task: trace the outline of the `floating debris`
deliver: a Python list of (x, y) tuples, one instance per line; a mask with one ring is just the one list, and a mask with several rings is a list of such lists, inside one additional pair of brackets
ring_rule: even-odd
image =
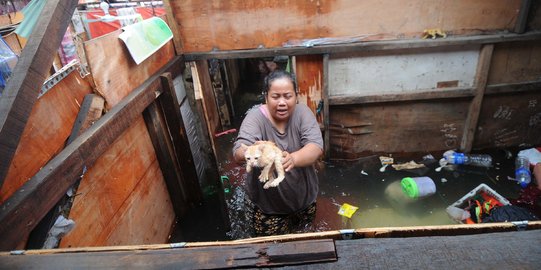
[(445, 178), (441, 178), (441, 181), (442, 183), (446, 183), (448, 180)]
[(368, 174), (363, 170), (362, 169), (361, 174), (368, 176)]
[(338, 214), (346, 217), (351, 218), (352, 215), (357, 211), (358, 207), (345, 203), (339, 208)]
[(400, 164), (393, 164), (392, 167), (396, 170), (413, 169), (422, 168), (426, 166), (423, 164), (419, 164), (414, 161), (411, 161), (406, 163)]

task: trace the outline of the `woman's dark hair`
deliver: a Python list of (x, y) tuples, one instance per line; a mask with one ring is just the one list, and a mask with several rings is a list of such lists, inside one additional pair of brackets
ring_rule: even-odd
[(269, 90), (272, 83), (277, 79), (286, 78), (290, 80), (292, 82), (294, 91), (296, 95), (298, 94), (296, 80), (294, 75), (286, 71), (282, 70), (275, 70), (266, 76), (264, 80), (263, 91), (263, 95), (266, 96)]

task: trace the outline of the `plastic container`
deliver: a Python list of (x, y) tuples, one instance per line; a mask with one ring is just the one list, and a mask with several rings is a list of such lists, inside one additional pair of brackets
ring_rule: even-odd
[[(473, 198), (477, 195), (483, 192), (491, 196), (497, 200), (503, 205), (511, 205), (511, 203), (510, 202), (487, 185), (485, 184), (480, 184), (480, 185), (476, 187), (454, 203), (450, 205), (450, 207), (454, 207), (462, 209), (465, 209), (468, 205), (468, 201)], [(462, 220), (461, 223), (465, 223)]]
[(520, 184), (522, 188), (526, 188), (529, 184), (531, 181), (531, 174), (529, 168), (529, 160), (525, 157), (521, 156), (517, 156), (517, 157), (515, 161), (516, 168), (515, 173), (515, 177), (516, 181)]
[(482, 154), (469, 154), (459, 153), (452, 151), (448, 151), (444, 153), (444, 157), (448, 163), (453, 164), (462, 164), (475, 166), (482, 167), (492, 167), (492, 158), (490, 155)]
[(434, 181), (429, 177), (407, 177), (402, 179), (401, 184), (403, 192), (409, 197), (414, 199), (426, 197), (431, 195), (436, 192), (436, 187)]

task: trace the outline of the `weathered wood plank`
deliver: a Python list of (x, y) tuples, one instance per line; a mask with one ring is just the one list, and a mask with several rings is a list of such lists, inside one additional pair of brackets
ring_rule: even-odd
[(158, 102), (153, 102), (143, 113), (144, 119), (161, 169), (175, 212), (178, 217), (182, 217), (187, 209), (187, 199), (188, 195), (182, 185), (182, 170), (178, 165), (174, 147), (165, 120)]
[(462, 46), (486, 44), (495, 44), (511, 42), (521, 42), (532, 41), (541, 39), (541, 31), (532, 31), (524, 34), (501, 34), (468, 36), (449, 36), (444, 39), (427, 40), (423, 39), (411, 39), (380, 41), (360, 42), (344, 44), (336, 44), (322, 45), (307, 47), (302, 46), (298, 47), (274, 48), (271, 49), (267, 48), (249, 49), (229, 51), (189, 52), (183, 54), (185, 60), (190, 61), (210, 59), (227, 59), (248, 58), (267, 57), (283, 55), (303, 55), (326, 54), (349, 53), (365, 51), (382, 51), (408, 49), (416, 49), (455, 46)]
[(514, 32), (520, 34), (525, 32), (526, 28), (531, 4), (531, 0), (522, 0), (521, 3), (520, 9), (517, 20), (516, 19), (516, 24), (514, 28)]
[(92, 89), (89, 83), (80, 76), (78, 72), (74, 71), (69, 74), (38, 99), (34, 105), (23, 132), (15, 154), (10, 165), (3, 185), (0, 190), (0, 203), (4, 201), (34, 175), (54, 156), (63, 149), (71, 131), (74, 122), (79, 111), (79, 104), (81, 104), (86, 94), (92, 93)]
[[(283, 46), (299, 44), (306, 40), (317, 40), (332, 38), (346, 42), (355, 39), (365, 41), (372, 40), (420, 37), (425, 28), (441, 28), (454, 35), (478, 33), (482, 31), (493, 32), (514, 29), (522, 0), (499, 0), (490, 2), (462, 0), (451, 2), (441, 0), (432, 1), (418, 0), (408, 2), (371, 0), (365, 1), (348, 0), (326, 1), (258, 1), (254, 2), (238, 1), (192, 1), (170, 0), (173, 12), (178, 23), (185, 53), (194, 52), (209, 52), (215, 50), (235, 50), (253, 48), (279, 48)], [(412, 20), (407, 18), (417, 18)]]
[(535, 81), (531, 82), (528, 82), (504, 84), (490, 85), (487, 86), (485, 91), (485, 95), (499, 94), (508, 93), (518, 93), (525, 92), (538, 91), (541, 87), (541, 81)]
[(0, 212), (0, 236), (3, 240), (0, 244), (0, 250), (4, 250), (14, 248), (15, 244), (22, 239), (35, 227), (37, 223), (64, 194), (67, 190), (83, 172), (84, 168), (93, 164), (106, 150), (109, 146), (142, 112), (157, 96), (161, 87), (161, 83), (156, 77), (152, 77), (128, 96), (79, 137), (46, 165), (33, 177), (23, 185), (21, 189), (3, 203)]
[(302, 264), (320, 262), (331, 262), (337, 260), (334, 241), (329, 239), (304, 241), (281, 243), (265, 243), (246, 245), (202, 247), (156, 250), (125, 251), (107, 252), (77, 253), (13, 256), (0, 256), (0, 263), (9, 268), (30, 268), (37, 267), (41, 269), (78, 268), (173, 268), (200, 269), (213, 269), (255, 267), (265, 267)]
[(473, 97), (474, 89), (470, 88), (447, 88), (444, 90), (434, 90), (418, 91), (403, 93), (388, 93), (380, 95), (354, 96), (335, 96), (329, 97), (329, 101), (330, 105), (345, 105), (364, 104), (373, 103), (396, 102), (403, 101), (426, 100), (440, 99), (457, 98), (464, 98)]
[(78, 114), (70, 135), (68, 139), (67, 144), (71, 143), (74, 140), (83, 132), (88, 129), (91, 125), (101, 117), (103, 113), (104, 105), (105, 100), (101, 97), (97, 95), (93, 94), (89, 94), (85, 96), (81, 105), (81, 108)]
[(19, 60), (13, 71), (13, 75), (8, 82), (0, 101), (0, 188), (3, 183), (29, 117), (33, 106), (38, 96), (40, 88), (48, 75), (55, 53), (59, 46), (77, 3), (76, 1), (68, 1), (52, 0), (47, 3), (42, 12)]
[(525, 145), (541, 145), (541, 105), (541, 87), (533, 91), (515, 92), (511, 92), (500, 94), (486, 95), (483, 100), (483, 104), (479, 116), (477, 127), (477, 131), (472, 147), (481, 149), (492, 148), (504, 148), (512, 146)]
[(491, 44), (489, 45), (485, 45), (481, 48), (478, 66), (476, 71), (475, 86), (475, 95), (472, 101), (471, 101), (466, 120), (460, 145), (460, 150), (464, 152), (469, 152), (471, 151), (477, 127), (478, 120), (485, 91), (487, 83), (492, 54), (495, 46)]
[(172, 77), (170, 73), (165, 73), (160, 77), (162, 82), (163, 94), (159, 99), (159, 103), (164, 116), (165, 120), (174, 149), (175, 159), (179, 164), (182, 180), (182, 185), (187, 194), (186, 201), (192, 204), (196, 204), (200, 202), (202, 198), (202, 193), (199, 185), (199, 181), (187, 134), (186, 128), (184, 124), (184, 120), (180, 112), (180, 105), (174, 89)]
[[(295, 62), (296, 67), (295, 72), (299, 94), (298, 96), (299, 102), (306, 104), (316, 116), (319, 123), (323, 126), (323, 112), (322, 108), (319, 108), (320, 102), (323, 102), (323, 95), (322, 91), (323, 79), (323, 55), (307, 55), (305, 56), (299, 56), (295, 57), (296, 61)], [(318, 107), (320, 111), (318, 113)]]
[(77, 225), (72, 232), (61, 241), (61, 247), (76, 246), (87, 246), (104, 245), (108, 243), (102, 233), (113, 230), (111, 222), (119, 212), (135, 189), (139, 188), (148, 171), (155, 164), (156, 156), (142, 116), (138, 116), (131, 121), (131, 125), (120, 135), (92, 165), (87, 165), (87, 170), (83, 176), (71, 209), (69, 217), (75, 221)]
[[(330, 131), (330, 154), (333, 159), (353, 159), (376, 153), (417, 152), (430, 152), (456, 148), (460, 145), (464, 122), (466, 118), (469, 99), (441, 99), (439, 100), (425, 100), (409, 102), (371, 103), (362, 106), (354, 105), (331, 106), (332, 111), (330, 115), (329, 126), (341, 127)], [(362, 127), (356, 135), (349, 132), (350, 127)]]
[(156, 72), (173, 58), (175, 54), (172, 41), (166, 44), (147, 59), (138, 65), (134, 62), (125, 45), (118, 37), (122, 30), (118, 30), (95, 39), (90, 40), (84, 43), (87, 58), (89, 67), (96, 85), (96, 91), (105, 98), (107, 110), (111, 108), (119, 102), (138, 86), (142, 84), (146, 79)]
[(487, 85), (490, 85), (508, 83), (516, 83), (530, 81), (535, 81), (541, 78), (541, 49), (541, 39), (525, 42), (515, 42), (495, 44), (494, 50), (491, 63)]
[(325, 54), (323, 57), (323, 108), (324, 140), (324, 151), (325, 159), (328, 160), (330, 159), (330, 128), (329, 130), (330, 124), (330, 112), (329, 85), (329, 55)]
[(202, 102), (203, 110), (210, 139), (213, 148), (214, 150), (214, 142), (213, 135), (222, 130), (220, 121), (216, 102), (214, 97), (213, 90), (209, 73), (208, 68), (208, 64), (206, 60), (196, 61), (195, 65), (196, 67), (196, 72), (192, 71), (194, 81), (195, 89), (199, 94), (199, 98)]

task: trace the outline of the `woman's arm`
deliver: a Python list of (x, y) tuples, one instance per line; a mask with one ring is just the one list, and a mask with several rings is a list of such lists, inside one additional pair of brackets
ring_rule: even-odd
[(321, 148), (317, 144), (309, 143), (297, 151), (293, 152), (294, 153), (289, 153), (285, 151), (283, 153), (283, 160), (282, 162), (286, 172), (296, 167), (304, 167), (309, 166), (315, 163), (317, 159), (321, 156), (323, 152)]

